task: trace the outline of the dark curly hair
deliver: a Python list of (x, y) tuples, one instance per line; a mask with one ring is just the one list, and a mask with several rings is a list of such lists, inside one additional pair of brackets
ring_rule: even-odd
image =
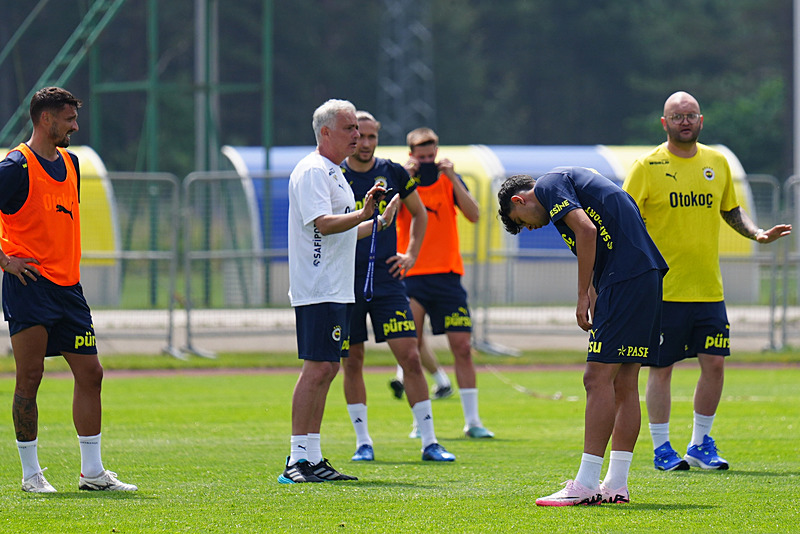
[(510, 233), (516, 235), (521, 231), (522, 226), (517, 224), (510, 218), (509, 214), (512, 208), (512, 203), (511, 198), (521, 192), (528, 191), (534, 187), (536, 180), (529, 175), (523, 174), (518, 174), (507, 178), (502, 184), (498, 192), (498, 198), (499, 206), (498, 215), (506, 230)]
[(56, 87), (48, 87), (38, 90), (31, 99), (30, 106), (30, 116), (33, 123), (37, 124), (40, 116), (42, 112), (47, 110), (60, 111), (64, 105), (74, 106), (76, 109), (81, 107), (82, 101), (76, 98), (68, 91), (62, 88)]

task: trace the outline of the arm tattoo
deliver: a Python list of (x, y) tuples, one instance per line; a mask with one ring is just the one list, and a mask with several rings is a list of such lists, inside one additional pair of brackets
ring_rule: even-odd
[(741, 207), (737, 207), (729, 211), (722, 211), (721, 216), (730, 227), (743, 236), (749, 239), (756, 239), (759, 229), (746, 213)]
[(36, 399), (28, 399), (16, 394), (14, 396), (12, 409), (13, 415), (13, 420), (16, 433), (16, 440), (23, 442), (32, 441), (37, 438), (38, 430), (38, 409)]

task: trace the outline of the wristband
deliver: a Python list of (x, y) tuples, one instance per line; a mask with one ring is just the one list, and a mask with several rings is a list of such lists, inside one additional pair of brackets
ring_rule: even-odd
[(388, 225), (388, 223), (384, 218), (383, 216), (379, 214), (377, 217), (378, 222), (381, 224), (381, 229), (385, 229)]

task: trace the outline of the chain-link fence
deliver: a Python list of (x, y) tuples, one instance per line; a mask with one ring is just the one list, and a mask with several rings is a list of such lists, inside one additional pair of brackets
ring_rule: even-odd
[[(82, 282), (94, 316), (98, 339), (102, 344), (117, 343), (120, 351), (139, 353), (147, 340), (179, 358), (188, 353), (210, 356), (204, 345), (211, 340), (237, 351), (238, 341), (248, 336), (258, 341), (259, 350), (269, 351), (276, 336), (294, 336), (294, 315), (288, 301), (288, 173), (264, 173), (245, 176), (234, 172), (192, 173), (181, 182), (170, 174), (112, 173), (94, 195), (82, 195), (82, 218), (84, 233), (91, 230), (94, 236), (84, 240)], [(502, 176), (490, 184), (465, 174), (464, 179), (482, 206), (481, 220), (473, 225), (458, 217), (465, 268), (464, 280), (473, 314), (475, 346), (483, 351), (513, 351), (507, 340), (515, 338), (524, 340), (516, 348), (536, 347), (537, 336), (552, 335), (583, 338), (574, 318), (577, 263), (552, 226), (514, 236), (507, 234), (497, 218), (495, 193)], [(722, 244), (721, 262), (732, 332), (763, 341), (763, 347), (775, 349), (800, 343), (800, 268), (799, 239), (797, 234), (769, 245), (759, 245), (734, 234), (734, 244)], [(758, 224), (766, 228), (781, 222), (799, 223), (800, 178), (794, 177), (782, 185), (770, 176), (748, 176), (748, 197), (742, 201)]]
[[(101, 247), (84, 246), (81, 273), (82, 284), (93, 313), (98, 340), (102, 343), (113, 339), (134, 353), (145, 339), (164, 344), (161, 349), (176, 356), (182, 356), (174, 341), (177, 271), (179, 257), (178, 232), (180, 225), (179, 181), (174, 175), (163, 173), (110, 173), (108, 178), (112, 187), (107, 197), (111, 214), (111, 225), (104, 230), (110, 240)], [(84, 227), (102, 223), (93, 219), (97, 213), (82, 202), (82, 223)]]

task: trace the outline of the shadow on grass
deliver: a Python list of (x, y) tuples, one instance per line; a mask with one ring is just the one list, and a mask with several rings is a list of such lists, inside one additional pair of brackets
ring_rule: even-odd
[(634, 502), (622, 504), (603, 504), (593, 507), (604, 509), (624, 512), (629, 510), (646, 511), (669, 511), (676, 512), (683, 511), (706, 510), (711, 510), (719, 507), (711, 505), (664, 503), (641, 503)]
[(46, 493), (35, 494), (37, 497), (54, 500), (61, 499), (68, 499), (73, 500), (80, 499), (84, 500), (89, 499), (99, 499), (132, 500), (148, 500), (157, 499), (157, 497), (146, 493), (125, 491), (86, 491), (77, 490), (73, 491), (60, 491), (56, 493), (44, 494)]
[(800, 476), (800, 472), (796, 471), (782, 471), (778, 472), (774, 471), (760, 471), (728, 470), (718, 471), (720, 470), (708, 470), (692, 469), (692, 475), (702, 474), (708, 476), (730, 476), (763, 477), (767, 478), (782, 477), (795, 477)]

